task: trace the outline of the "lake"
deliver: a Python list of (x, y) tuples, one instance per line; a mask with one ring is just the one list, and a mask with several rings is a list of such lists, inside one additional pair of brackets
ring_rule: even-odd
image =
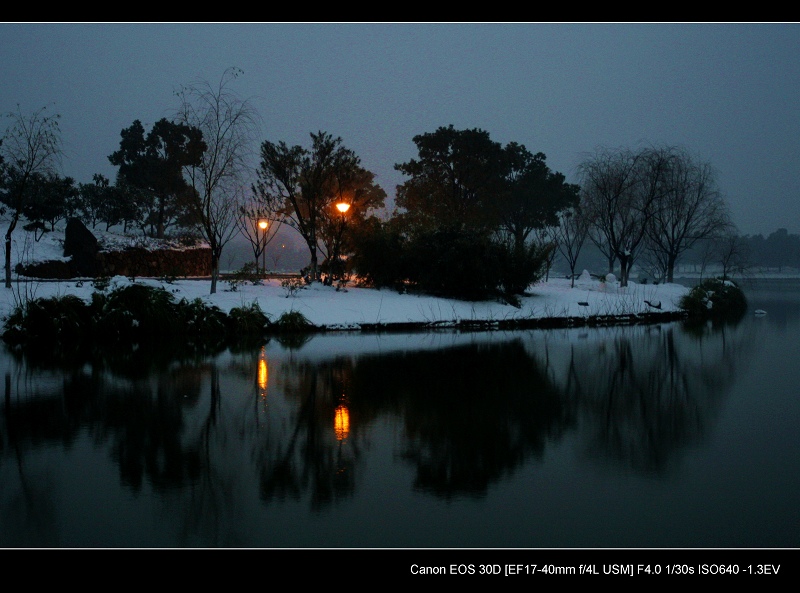
[(751, 309), (739, 323), (687, 327), (682, 324), (505, 332), (381, 334), (331, 333), (193, 360), (166, 360), (138, 350), (79, 367), (2, 353), (3, 399), (0, 418), (0, 548), (30, 548), (795, 548), (800, 546), (800, 339), (800, 281), (757, 281), (744, 285)]

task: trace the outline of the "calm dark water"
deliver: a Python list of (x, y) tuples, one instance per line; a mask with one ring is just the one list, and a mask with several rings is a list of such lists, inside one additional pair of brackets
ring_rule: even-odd
[(0, 419), (0, 547), (188, 547), (347, 548), (800, 547), (800, 282), (760, 282), (746, 286), (752, 310), (737, 324), (688, 328), (681, 325), (472, 334), (322, 335), (292, 346), (272, 340), (263, 348), (199, 360), (153, 361), (141, 353), (79, 368), (54, 368), (46, 363), (0, 354), (0, 371), (6, 381)]

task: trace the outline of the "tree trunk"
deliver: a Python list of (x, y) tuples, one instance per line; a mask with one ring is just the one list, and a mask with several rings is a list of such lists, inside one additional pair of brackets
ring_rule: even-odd
[(316, 239), (314, 236), (313, 240), (307, 240), (307, 244), (309, 248), (310, 253), (309, 276), (311, 282), (318, 280), (318, 265), (316, 243)]
[(318, 281), (318, 269), (317, 254), (316, 250), (312, 250), (311, 253), (310, 270), (309, 274), (312, 281)]
[(11, 238), (10, 233), (7, 233), (5, 241), (5, 288), (11, 288)]
[(620, 287), (627, 287), (628, 283), (628, 279), (629, 271), (631, 263), (629, 257), (622, 255), (624, 256), (618, 256), (620, 263)]
[(210, 294), (215, 294), (219, 275), (219, 267), (220, 255), (216, 249), (212, 249), (211, 268), (211, 283)]
[(15, 211), (8, 228), (5, 237), (5, 288), (11, 288), (11, 262), (12, 240), (12, 234), (17, 224), (19, 217), (19, 212)]
[(667, 283), (673, 283), (674, 277), (674, 270), (676, 263), (676, 258), (670, 254), (667, 261)]

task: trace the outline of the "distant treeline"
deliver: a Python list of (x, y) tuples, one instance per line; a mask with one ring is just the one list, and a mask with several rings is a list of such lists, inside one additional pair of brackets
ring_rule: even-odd
[(780, 228), (766, 237), (760, 234), (743, 236), (742, 240), (745, 245), (751, 265), (762, 267), (775, 268), (779, 271), (786, 267), (795, 268), (800, 268), (800, 235), (788, 233), (787, 229)]

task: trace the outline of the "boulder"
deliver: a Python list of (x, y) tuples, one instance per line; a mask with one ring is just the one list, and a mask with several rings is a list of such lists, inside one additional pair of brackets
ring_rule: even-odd
[(96, 257), (99, 250), (98, 241), (88, 228), (77, 218), (70, 218), (67, 223), (65, 231), (64, 252), (64, 257), (71, 257), (71, 267), (76, 276), (87, 277), (95, 277), (97, 273)]

